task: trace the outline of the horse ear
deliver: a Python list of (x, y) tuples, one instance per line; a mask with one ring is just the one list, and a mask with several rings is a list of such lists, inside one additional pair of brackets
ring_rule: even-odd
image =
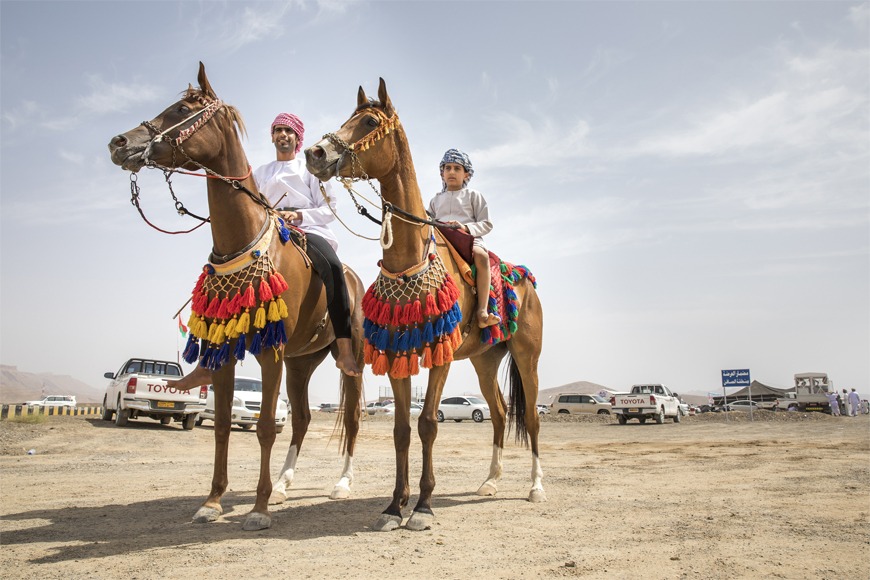
[(379, 81), (378, 98), (384, 109), (384, 111), (388, 116), (392, 116), (394, 111), (390, 98), (387, 92), (386, 84), (383, 78), (380, 78)]
[(362, 86), (359, 87), (358, 96), (358, 100), (357, 107), (359, 107), (363, 105), (368, 103), (368, 99), (366, 95)]
[(199, 66), (198, 81), (200, 88), (204, 94), (212, 98), (217, 98), (207, 78), (204, 64), (200, 61)]

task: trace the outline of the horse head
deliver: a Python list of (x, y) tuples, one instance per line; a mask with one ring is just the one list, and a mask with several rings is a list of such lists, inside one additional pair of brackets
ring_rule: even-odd
[(396, 139), (386, 138), (389, 134), (397, 134), (402, 128), (388, 94), (385, 81), (380, 77), (377, 100), (368, 98), (363, 88), (359, 87), (356, 108), (350, 117), (336, 132), (325, 135), (323, 139), (305, 150), (306, 163), (309, 171), (319, 179), (325, 181), (333, 177), (356, 179), (361, 178), (381, 179), (393, 170), (400, 156)]
[[(236, 109), (221, 102), (216, 95), (207, 78), (204, 65), (200, 62), (198, 77), (199, 89), (190, 85), (180, 99), (151, 120), (142, 122), (138, 127), (110, 139), (109, 148), (112, 161), (125, 170), (137, 172), (146, 165), (172, 169), (177, 168), (192, 170), (202, 167), (213, 167), (215, 159), (226, 156), (226, 148), (232, 137), (238, 142), (238, 134), (245, 134), (244, 122)], [(226, 127), (235, 126), (235, 135), (227, 135)], [(224, 123), (208, 122), (214, 117), (223, 118)]]

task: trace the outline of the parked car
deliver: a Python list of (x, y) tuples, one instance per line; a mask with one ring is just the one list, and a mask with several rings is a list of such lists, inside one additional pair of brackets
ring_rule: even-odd
[[(232, 425), (237, 425), (246, 430), (252, 429), (259, 419), (262, 405), (262, 383), (260, 379), (243, 377), (235, 377), (231, 419)], [(200, 426), (204, 420), (214, 421), (215, 413), (215, 407), (213, 387), (209, 385), (205, 410), (201, 412), (196, 422)], [(288, 406), (284, 400), (280, 399), (277, 401), (276, 416), (276, 432), (281, 433), (288, 420)]]
[(321, 403), (318, 409), (321, 412), (334, 413), (339, 412), (340, 408), (339, 404), (333, 403)]
[[(385, 415), (390, 416), (394, 416), (396, 408), (394, 401), (386, 404), (382, 405), (381, 410), (377, 414)], [(413, 417), (418, 417), (422, 414), (423, 406), (420, 404), (415, 402), (411, 402), (410, 415)]]
[(550, 409), (548, 405), (544, 404), (539, 404), (537, 405), (536, 405), (538, 413), (538, 414), (542, 416), (550, 413)]
[(472, 396), (456, 396), (454, 397), (448, 397), (441, 400), (436, 416), (438, 421), (442, 422), (446, 419), (451, 419), (457, 422), (467, 419), (471, 419), (477, 422), (481, 422), (487, 419), (491, 419), (490, 410), (487, 403), (483, 399)]
[(725, 410), (730, 411), (747, 411), (751, 410), (756, 411), (763, 409), (759, 404), (754, 401), (746, 400), (738, 400), (736, 401), (730, 402), (725, 406)]
[(76, 396), (65, 396), (55, 395), (53, 396), (48, 396), (40, 400), (27, 401), (24, 405), (38, 407), (67, 407), (72, 408), (76, 407)]
[(683, 416), (687, 416), (694, 413), (691, 413), (691, 406), (687, 403), (680, 401), (679, 406), (680, 411), (682, 415)]
[(550, 412), (560, 414), (577, 414), (581, 413), (600, 414), (610, 414), (612, 409), (611, 403), (607, 400), (597, 395), (566, 393), (558, 395), (550, 406)]
[(392, 404), (392, 401), (375, 401), (367, 404), (365, 408), (368, 415), (373, 415), (381, 413), (387, 405)]

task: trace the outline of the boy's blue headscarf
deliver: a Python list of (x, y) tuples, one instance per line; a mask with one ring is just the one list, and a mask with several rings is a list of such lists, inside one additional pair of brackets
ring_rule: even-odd
[(470, 180), (474, 173), (473, 167), (469, 156), (465, 153), (457, 149), (449, 149), (444, 155), (439, 165), (439, 172), (441, 171), (446, 163), (455, 163), (461, 165), (468, 173), (468, 177)]

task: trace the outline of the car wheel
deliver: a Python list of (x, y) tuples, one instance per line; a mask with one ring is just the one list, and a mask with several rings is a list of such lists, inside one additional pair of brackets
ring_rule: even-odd
[(107, 407), (107, 399), (105, 396), (103, 402), (103, 407), (102, 420), (107, 421), (113, 420), (112, 419), (114, 412)]
[(682, 415), (682, 411), (678, 410), (677, 414), (674, 416), (673, 421), (675, 423), (680, 423), (681, 421)]
[(660, 408), (658, 413), (655, 417), (655, 422), (658, 424), (663, 424), (665, 419), (665, 415), (664, 410), (663, 408)]
[(436, 418), (438, 422), (444, 422), (445, 418), (443, 412), (439, 410), (436, 414)]
[(254, 426), (255, 425), (249, 424), (242, 424), (241, 427), (242, 429), (247, 431), (251, 430)]
[(638, 419), (640, 424), (645, 424), (647, 419), (646, 417), (641, 417)]
[(121, 427), (126, 426), (128, 422), (130, 415), (130, 409), (120, 409), (120, 403), (116, 413), (115, 421), (115, 425)]
[(200, 426), (203, 424), (204, 420), (200, 415), (197, 415), (197, 420), (196, 418), (195, 424), (196, 426)]
[(602, 409), (597, 412), (598, 415), (609, 415), (610, 413), (609, 411), (605, 409)]
[(454, 421), (458, 423), (462, 421), (462, 419), (454, 419)]
[(283, 432), (284, 428), (283, 424), (278, 426), (276, 426), (276, 434), (279, 434)]
[(560, 414), (570, 414), (570, 412), (566, 409), (561, 409), (557, 412)]
[(484, 417), (482, 411), (478, 410), (475, 410), (472, 415), (472, 417), (474, 421), (479, 423), (483, 421)]
[(160, 422), (162, 425), (166, 425), (170, 424), (172, 420), (172, 416), (165, 416), (160, 418)]
[(197, 420), (198, 414), (188, 414), (183, 417), (182, 424), (183, 430), (191, 430), (194, 428), (196, 420)]
[(617, 415), (618, 423), (621, 425), (625, 425), (627, 422), (627, 420), (625, 416), (621, 414), (619, 414)]

